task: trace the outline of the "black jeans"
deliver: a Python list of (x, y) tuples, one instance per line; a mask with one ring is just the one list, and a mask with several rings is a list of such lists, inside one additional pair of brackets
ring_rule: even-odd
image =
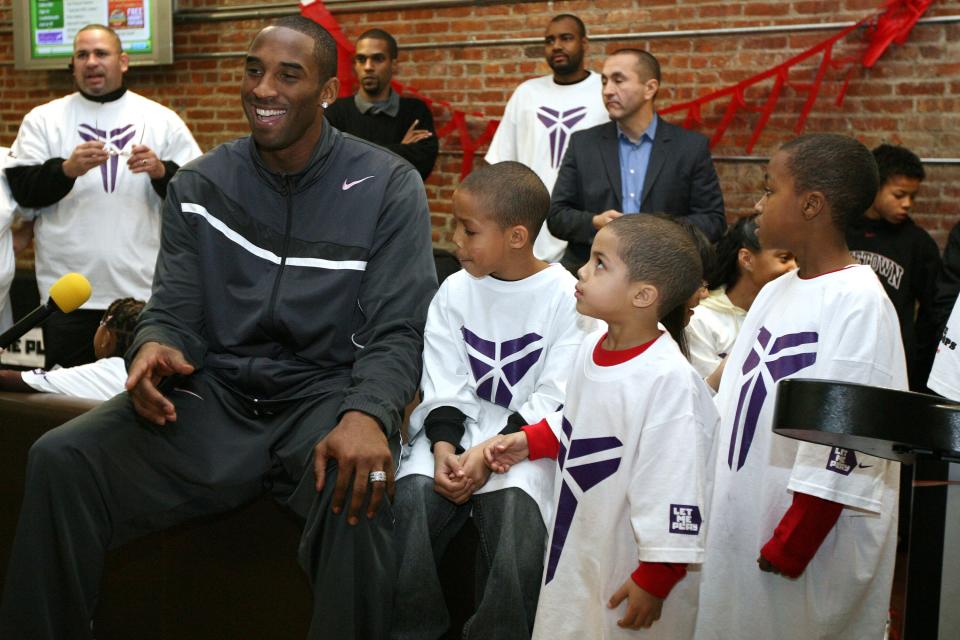
[(132, 538), (169, 527), (195, 517), (234, 509), (269, 490), (306, 521), (299, 549), (299, 562), (307, 573), (314, 590), (314, 610), (309, 637), (319, 639), (386, 638), (396, 570), (393, 547), (393, 519), (391, 505), (384, 502), (376, 517), (349, 527), (345, 509), (337, 516), (329, 509), (337, 471), (335, 465), (328, 466), (324, 492), (315, 492), (311, 449), (336, 423), (343, 389), (303, 401), (273, 407), (270, 411), (256, 410), (201, 371), (169, 394), (177, 410), (178, 421), (159, 427), (139, 419), (125, 393), (41, 437), (29, 451), (25, 496), (9, 563), (0, 614), (0, 639), (90, 640), (106, 551)]

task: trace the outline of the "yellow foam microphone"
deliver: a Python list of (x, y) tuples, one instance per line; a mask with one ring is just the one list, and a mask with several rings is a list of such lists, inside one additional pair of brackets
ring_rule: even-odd
[(70, 313), (84, 304), (90, 297), (92, 290), (90, 283), (84, 276), (78, 273), (68, 273), (57, 280), (51, 287), (49, 293), (49, 299), (64, 313)]
[(5, 349), (32, 328), (41, 324), (51, 315), (56, 312), (69, 313), (83, 305), (90, 297), (92, 290), (90, 283), (84, 276), (78, 273), (68, 273), (60, 278), (51, 286), (47, 303), (36, 308), (7, 331), (0, 335), (0, 349)]

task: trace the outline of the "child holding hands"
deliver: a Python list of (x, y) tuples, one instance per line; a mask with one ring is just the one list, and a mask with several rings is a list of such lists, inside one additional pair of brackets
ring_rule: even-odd
[(549, 521), (554, 472), (548, 461), (523, 465), (510, 476), (490, 476), (482, 454), (483, 443), (499, 433), (510, 433), (564, 405), (566, 380), (583, 334), (575, 307), (574, 278), (561, 266), (535, 259), (532, 246), (549, 208), (549, 194), (537, 175), (519, 162), (503, 162), (476, 170), (465, 179), (453, 196), (456, 254), (464, 269), (447, 277), (430, 306), (425, 332), (422, 402), (410, 416), (410, 440), (401, 462), (394, 505), (400, 566), (392, 639), (433, 639), (442, 637), (450, 624), (437, 574), (437, 563), (452, 538), (472, 515), (481, 537), (477, 610), (465, 626), (463, 638), (529, 639), (542, 575), (546, 526)]
[(696, 610), (697, 580), (682, 581), (689, 563), (701, 563), (704, 556), (705, 468), (717, 416), (709, 390), (659, 323), (663, 315), (677, 307), (701, 286), (702, 270), (699, 255), (689, 235), (677, 223), (652, 216), (638, 215), (617, 218), (595, 235), (589, 262), (578, 271), (577, 310), (606, 322), (608, 329), (588, 336), (577, 353), (562, 414), (496, 439), (485, 447), (485, 458), (492, 470), (509, 476), (531, 460), (556, 458), (559, 470), (554, 499), (556, 506), (533, 638), (691, 638)]

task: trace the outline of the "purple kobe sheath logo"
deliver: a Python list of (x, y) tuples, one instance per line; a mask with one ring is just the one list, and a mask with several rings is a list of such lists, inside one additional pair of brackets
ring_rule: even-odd
[[(818, 340), (818, 332), (800, 332), (786, 335), (773, 339), (771, 333), (761, 326), (756, 343), (743, 364), (742, 373), (746, 380), (741, 388), (728, 451), (728, 466), (734, 470), (734, 459), (739, 443), (739, 452), (736, 463), (737, 472), (743, 467), (755, 435), (759, 415), (769, 390), (780, 380), (796, 373), (814, 364), (817, 358), (816, 347)], [(740, 437), (738, 442), (738, 429)]]
[(698, 506), (694, 505), (686, 505), (670, 504), (670, 525), (669, 529), (670, 533), (689, 535), (698, 535), (702, 524), (702, 517)]
[(552, 581), (579, 502), (579, 497), (615, 473), (620, 466), (623, 443), (615, 436), (572, 439), (573, 425), (564, 417), (562, 421), (562, 433), (558, 458), (558, 464), (561, 471), (562, 484), (554, 524), (544, 585)]
[(108, 132), (87, 124), (81, 124), (78, 133), (85, 142), (95, 140), (103, 142), (107, 151), (111, 153), (110, 159), (100, 166), (102, 180), (105, 191), (109, 193), (115, 190), (117, 181), (120, 153), (129, 141), (134, 137), (136, 130), (133, 124), (110, 130), (108, 136)]
[(548, 130), (549, 134), (551, 161), (551, 168), (558, 168), (563, 157), (571, 131), (587, 114), (587, 107), (583, 106), (561, 111), (544, 106), (540, 106), (537, 111), (537, 118)]
[(826, 466), (826, 469), (842, 475), (847, 476), (856, 468), (858, 463), (856, 455), (854, 451), (843, 448), (833, 447)]
[(543, 352), (541, 336), (535, 333), (529, 333), (519, 338), (498, 343), (481, 338), (465, 327), (461, 327), (462, 336), (467, 345), (468, 357), (473, 375), (477, 385), (476, 392), (479, 397), (508, 409), (513, 397), (513, 388), (539, 360)]

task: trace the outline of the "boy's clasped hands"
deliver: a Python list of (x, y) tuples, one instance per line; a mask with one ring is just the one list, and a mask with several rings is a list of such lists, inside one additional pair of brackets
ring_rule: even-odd
[(434, 442), (435, 475), (434, 490), (438, 493), (456, 504), (463, 504), (488, 481), (491, 471), (485, 463), (483, 450), (490, 440), (468, 449), (458, 456), (453, 445), (446, 442)]
[(527, 458), (529, 454), (526, 435), (521, 431), (507, 435), (498, 435), (474, 446), (458, 455), (453, 445), (447, 442), (434, 442), (433, 449), (435, 464), (434, 491), (457, 504), (463, 504), (478, 490), (486, 484), (491, 472), (506, 473), (510, 467)]

